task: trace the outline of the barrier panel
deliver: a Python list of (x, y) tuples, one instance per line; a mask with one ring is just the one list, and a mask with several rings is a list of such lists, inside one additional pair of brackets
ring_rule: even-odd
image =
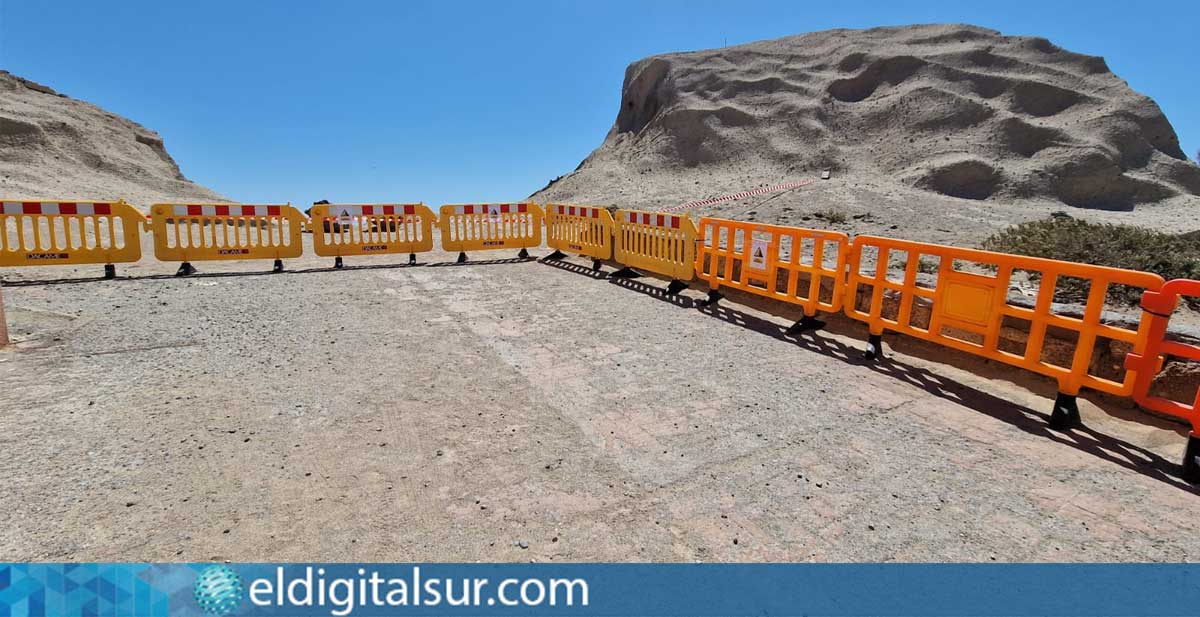
[(564, 251), (590, 257), (594, 260), (594, 268), (598, 269), (600, 260), (607, 260), (612, 258), (614, 220), (607, 209), (601, 207), (560, 204), (547, 204), (545, 208), (546, 226), (546, 245), (556, 250), (546, 259), (560, 259), (565, 256)]
[(154, 204), (151, 208), (151, 223), (156, 258), (163, 261), (183, 261), (176, 276), (183, 276), (196, 272), (191, 261), (273, 259), (275, 273), (283, 270), (282, 259), (299, 257), (302, 253), (302, 231), (304, 218), (299, 211), (288, 205), (174, 204)]
[(614, 260), (627, 268), (610, 276), (619, 277), (632, 269), (644, 270), (671, 277), (672, 281), (667, 295), (674, 295), (688, 286), (683, 282), (692, 280), (694, 276), (697, 230), (687, 215), (658, 213), (632, 210), (618, 210), (615, 217), (614, 240)]
[[(879, 352), (883, 330), (894, 331), (1049, 376), (1058, 380), (1059, 394), (1050, 422), (1057, 428), (1079, 422), (1075, 397), (1083, 387), (1122, 396), (1131, 396), (1138, 371), (1127, 369), (1117, 380), (1093, 372), (1092, 358), (1099, 341), (1125, 342), (1140, 354), (1147, 344), (1150, 323), (1143, 316), (1136, 331), (1102, 319), (1109, 286), (1118, 285), (1157, 291), (1163, 284), (1162, 278), (1151, 273), (860, 235), (853, 241), (846, 292), (845, 313), (851, 318), (869, 323), (871, 339), (867, 357), (873, 357)], [(1061, 277), (1088, 283), (1087, 301), (1081, 318), (1054, 312), (1054, 293)], [(1033, 309), (1009, 302), (1009, 289), (1016, 271), (1040, 282)], [(1060, 364), (1047, 358), (1046, 335), (1050, 327), (1076, 339), (1070, 361)], [(1002, 326), (1029, 330), (1024, 350), (1001, 338)], [(892, 253), (904, 253), (904, 271), (898, 280), (888, 273)], [(927, 324), (921, 325), (913, 304), (920, 297), (930, 303)], [(895, 314), (884, 315), (885, 292), (899, 297), (899, 306)], [(870, 294), (864, 311), (858, 304), (859, 287), (869, 288)], [(866, 272), (866, 252), (876, 254), (874, 272)], [(958, 266), (967, 261), (988, 273), (968, 272)], [(917, 277), (920, 270), (937, 277)]]
[(720, 299), (719, 288), (730, 288), (801, 306), (806, 316), (789, 329), (791, 333), (819, 327), (822, 323), (814, 319), (817, 311), (840, 312), (845, 294), (845, 272), (850, 246), (849, 237), (844, 233), (704, 217), (700, 220), (696, 264), (697, 277), (710, 285), (709, 305)]
[(439, 221), (442, 248), (448, 252), (459, 251), (458, 263), (466, 262), (466, 251), (520, 248), (519, 257), (528, 258), (528, 248), (540, 246), (542, 241), (542, 226), (543, 212), (537, 204), (532, 203), (492, 204), (451, 204), (440, 206)]
[(316, 255), (336, 257), (335, 268), (341, 268), (343, 256), (409, 253), (409, 264), (416, 264), (416, 253), (433, 250), (433, 228), (436, 218), (431, 210), (423, 204), (330, 204), (313, 206), (308, 223), (313, 234), (313, 248)]
[(141, 256), (140, 234), (145, 220), (142, 214), (132, 206), (123, 202), (70, 202), (66, 201), (36, 202), (2, 201), (0, 205), (0, 266), (72, 265), (77, 264), (105, 264), (105, 278), (115, 278), (115, 263), (137, 262)]
[(1190, 482), (1200, 483), (1200, 390), (1190, 404), (1150, 394), (1150, 390), (1167, 357), (1173, 357), (1187, 361), (1200, 362), (1200, 347), (1166, 339), (1166, 335), (1171, 316), (1183, 296), (1200, 298), (1200, 280), (1177, 279), (1169, 281), (1158, 291), (1150, 290), (1143, 295), (1142, 304), (1148, 323), (1148, 342), (1143, 352), (1130, 352), (1126, 358), (1125, 367), (1136, 374), (1132, 395), (1136, 403), (1144, 408), (1183, 419), (1188, 422), (1191, 427), (1183, 465), (1183, 478)]

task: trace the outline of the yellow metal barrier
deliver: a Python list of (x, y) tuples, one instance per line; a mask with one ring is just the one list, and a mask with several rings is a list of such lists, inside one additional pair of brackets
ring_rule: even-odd
[(151, 207), (151, 226), (154, 238), (155, 255), (161, 261), (183, 261), (176, 276), (184, 276), (196, 272), (190, 261), (273, 259), (275, 273), (283, 270), (282, 259), (299, 257), (302, 253), (302, 232), (304, 217), (293, 207), (285, 205), (183, 204), (156, 204)]
[(416, 264), (416, 253), (433, 250), (433, 228), (436, 218), (431, 210), (423, 204), (366, 204), (356, 205), (331, 204), (313, 206), (309, 221), (313, 235), (313, 249), (317, 255), (335, 257), (335, 267), (341, 269), (343, 256), (409, 253), (409, 264)]
[(546, 222), (546, 242), (548, 247), (556, 250), (547, 259), (561, 259), (564, 255), (564, 251), (590, 257), (594, 260), (598, 270), (599, 260), (612, 258), (614, 220), (607, 209), (601, 207), (560, 204), (547, 204), (545, 208)]
[(66, 201), (36, 202), (4, 201), (0, 203), (0, 266), (70, 265), (75, 264), (105, 264), (105, 278), (115, 277), (115, 263), (137, 262), (141, 256), (140, 234), (144, 220), (143, 215), (132, 206), (123, 202), (70, 202)]
[[(687, 286), (684, 282), (694, 278), (697, 230), (688, 216), (631, 210), (618, 210), (615, 217), (614, 242), (614, 260), (630, 269), (644, 270), (673, 278), (672, 283), (668, 290), (668, 295), (673, 295)], [(611, 275), (618, 278), (626, 272), (620, 271)]]
[(495, 203), (490, 204), (475, 204), (443, 205), (440, 210), (439, 226), (443, 251), (459, 251), (458, 263), (466, 262), (466, 251), (520, 248), (519, 258), (528, 258), (527, 248), (541, 246), (543, 212), (536, 203), (521, 203), (503, 204)]
[[(1092, 358), (1098, 344), (1105, 339), (1129, 344), (1139, 355), (1146, 348), (1150, 322), (1142, 318), (1136, 331), (1105, 320), (1103, 314), (1109, 286), (1119, 285), (1152, 290), (1161, 289), (1164, 280), (1155, 274), (1029, 257), (859, 235), (853, 242), (846, 293), (845, 312), (851, 318), (869, 323), (871, 339), (867, 357), (878, 354), (884, 329), (894, 331), (1056, 378), (1060, 392), (1051, 420), (1056, 427), (1079, 422), (1075, 397), (1083, 387), (1127, 397), (1133, 393), (1137, 369), (1125, 370), (1119, 381), (1093, 373)], [(1060, 276), (1086, 280), (1091, 285), (1082, 316), (1070, 316), (1054, 309), (1054, 292)], [(1070, 362), (1059, 364), (1045, 358), (1047, 329), (1053, 328), (1070, 333), (1077, 338)], [(1009, 291), (1017, 271), (1040, 283), (1033, 309), (1009, 302)], [(1000, 338), (1003, 326), (1029, 330), (1024, 350)], [(913, 305), (919, 297), (929, 303), (927, 324), (922, 325)], [(889, 274), (893, 253), (903, 253), (903, 274)], [(885, 294), (898, 299), (898, 309), (885, 313)], [(857, 301), (860, 286), (871, 293), (861, 307)], [(873, 272), (868, 263), (872, 259), (865, 253), (875, 253)]]
[(849, 238), (845, 233), (737, 221), (707, 217), (700, 220), (696, 265), (697, 278), (709, 282), (710, 294), (704, 305), (710, 305), (720, 299), (719, 288), (731, 288), (801, 306), (806, 316), (792, 327), (791, 333), (819, 327), (822, 323), (814, 319), (817, 311), (840, 312), (845, 294), (845, 268), (850, 248)]

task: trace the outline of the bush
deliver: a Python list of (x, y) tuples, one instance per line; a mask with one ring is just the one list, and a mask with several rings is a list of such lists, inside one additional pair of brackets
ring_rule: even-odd
[[(1090, 223), (1061, 214), (1048, 219), (1022, 223), (1011, 227), (985, 240), (982, 247), (986, 250), (1150, 272), (1155, 273), (1168, 280), (1178, 278), (1196, 278), (1200, 273), (1200, 231), (1177, 235), (1159, 232), (1135, 226)], [(1087, 282), (1072, 278), (1059, 280), (1055, 295), (1057, 302), (1085, 302), (1089, 291)], [(1107, 297), (1115, 303), (1138, 305), (1142, 291), (1122, 286), (1111, 286)]]
[(813, 216), (830, 224), (844, 224), (848, 219), (847, 215), (841, 210), (832, 208), (816, 212)]

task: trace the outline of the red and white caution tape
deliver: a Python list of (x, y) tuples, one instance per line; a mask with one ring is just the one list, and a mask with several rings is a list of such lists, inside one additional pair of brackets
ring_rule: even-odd
[(668, 208), (663, 209), (663, 211), (675, 211), (697, 206), (709, 205), (715, 203), (741, 199), (778, 191), (800, 188), (814, 183), (817, 180), (811, 179), (800, 182), (784, 184), (758, 188), (729, 195), (691, 202)]

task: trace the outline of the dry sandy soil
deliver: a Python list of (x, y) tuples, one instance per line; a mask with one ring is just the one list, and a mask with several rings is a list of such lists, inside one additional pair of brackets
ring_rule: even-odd
[(424, 254), (418, 267), (389, 266), (403, 256), (349, 259), (347, 270), (332, 271), (326, 258), (292, 260), (288, 274), (264, 275), (270, 263), (200, 263), (196, 278), (173, 279), (174, 265), (149, 260), (122, 268), (118, 281), (89, 280), (100, 268), (6, 269), (4, 291), (17, 345), (0, 351), (0, 465), (5, 471), (0, 501), (0, 560), (852, 560), (1196, 560), (1200, 555), (1195, 515), (1200, 496), (1176, 478), (1185, 438), (1180, 425), (1132, 422), (1124, 402), (1080, 401), (1087, 428), (1060, 435), (1044, 428), (1054, 388), (1047, 382), (896, 338), (885, 361), (870, 365), (859, 360), (864, 331), (837, 319), (828, 331), (792, 339), (782, 334), (790, 318), (730, 302), (714, 313), (693, 307), (702, 289), (669, 301), (650, 290), (663, 284), (653, 279), (621, 284), (588, 276), (586, 268), (508, 261), (508, 251), (472, 256), (501, 261), (453, 266), (451, 254)]

